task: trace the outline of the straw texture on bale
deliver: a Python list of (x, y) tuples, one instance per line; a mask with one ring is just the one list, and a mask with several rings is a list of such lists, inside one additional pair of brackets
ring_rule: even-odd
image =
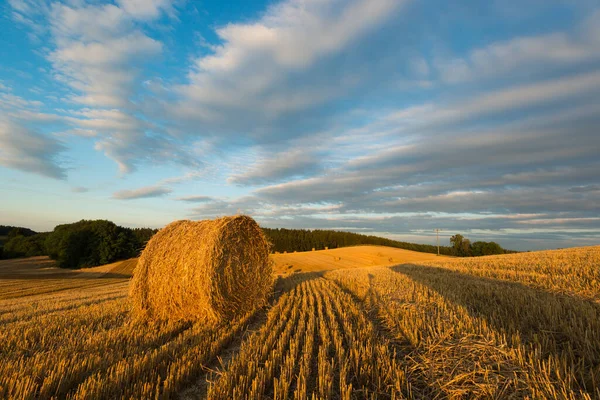
[(132, 280), (130, 294), (132, 299), (134, 315), (152, 319), (165, 319), (188, 320), (204, 319), (216, 321), (242, 315), (265, 303), (273, 282), (271, 266), (269, 260), (270, 245), (257, 223), (249, 216), (233, 216), (195, 222), (186, 220), (173, 222), (158, 232), (148, 243), (140, 258)]

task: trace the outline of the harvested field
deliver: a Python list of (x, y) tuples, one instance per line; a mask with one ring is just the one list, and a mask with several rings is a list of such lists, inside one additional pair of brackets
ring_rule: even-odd
[[(143, 323), (131, 319), (127, 287), (135, 259), (82, 272), (54, 269), (44, 258), (0, 262), (0, 327), (0, 398), (16, 399), (31, 398), (206, 398), (215, 399), (250, 398), (296, 399), (313, 398), (334, 399), (391, 398), (439, 399), (474, 398), (591, 399), (600, 397), (600, 251), (598, 247), (465, 259), (400, 260), (392, 265), (367, 265), (372, 260), (385, 262), (397, 249), (361, 247), (281, 255), (292, 258), (303, 271), (279, 276), (267, 306), (211, 327), (195, 322)], [(316, 253), (328, 253), (329, 261), (320, 271), (314, 259)], [(333, 269), (334, 257), (351, 260), (342, 269)]]
[(272, 254), (271, 257), (274, 262), (274, 273), (278, 275), (284, 275), (297, 272), (308, 272), (352, 268), (395, 265), (400, 263), (423, 262), (440, 258), (450, 258), (443, 256), (439, 257), (434, 254), (424, 253), (401, 249), (381, 246), (357, 246), (352, 247), (306, 252)]

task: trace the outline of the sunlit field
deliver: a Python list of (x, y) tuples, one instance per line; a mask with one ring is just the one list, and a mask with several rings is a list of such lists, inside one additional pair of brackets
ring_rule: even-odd
[(199, 398), (222, 399), (246, 398), (299, 399), (409, 398), (426, 399), (463, 398), (600, 398), (600, 247), (595, 247), (462, 259), (373, 246), (362, 246), (335, 250), (272, 255), (277, 279), (267, 307), (213, 326), (199, 323), (148, 323), (131, 318), (128, 289), (136, 259), (80, 271), (56, 269), (46, 257), (0, 261), (0, 398), (14, 399), (79, 398)]
[(426, 262), (438, 259), (448, 259), (448, 257), (438, 257), (434, 254), (425, 253), (389, 247), (364, 245), (352, 247), (308, 252), (276, 253), (271, 256), (274, 263), (274, 272), (279, 275), (287, 275), (300, 272), (308, 272), (364, 267), (397, 265), (398, 263), (421, 262)]

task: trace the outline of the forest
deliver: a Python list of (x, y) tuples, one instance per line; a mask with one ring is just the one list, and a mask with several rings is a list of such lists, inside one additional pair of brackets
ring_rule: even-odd
[(5, 238), (0, 250), (0, 258), (14, 258), (47, 255), (56, 261), (57, 266), (64, 268), (79, 268), (92, 267), (138, 256), (147, 242), (158, 230), (149, 228), (130, 228), (119, 226), (108, 220), (82, 220), (74, 223), (57, 225), (52, 232), (37, 233), (27, 228), (0, 226), (0, 234)]
[[(359, 234), (350, 232), (329, 230), (314, 230), (294, 229), (276, 228), (278, 229), (263, 228), (263, 230), (273, 245), (273, 251), (281, 252), (302, 251), (320, 250), (360, 245), (377, 245), (393, 247), (422, 252), (433, 253), (437, 253), (437, 247), (432, 245), (403, 242), (375, 236)], [(452, 248), (445, 246), (440, 246), (440, 254), (448, 255), (452, 255)]]
[[(398, 241), (381, 237), (342, 231), (326, 230), (311, 230), (276, 228), (278, 229), (262, 228), (273, 245), (273, 251), (282, 252), (321, 250), (360, 245), (377, 245), (435, 254), (438, 250), (437, 246)], [(500, 245), (494, 242), (487, 242), (479, 241), (472, 243), (461, 235), (457, 234), (450, 238), (450, 246), (439, 246), (439, 254), (446, 255), (464, 257), (513, 253), (513, 251), (503, 249)]]
[[(83, 268), (106, 264), (116, 261), (139, 256), (146, 243), (158, 230), (149, 228), (126, 228), (106, 220), (82, 220), (74, 223), (57, 225), (52, 232), (37, 233), (28, 228), (5, 226), (0, 226), (0, 238), (4, 239), (0, 246), (0, 258), (14, 258), (47, 255), (54, 259), (60, 268)], [(437, 246), (405, 242), (374, 236), (342, 231), (293, 229), (279, 228), (263, 228), (264, 233), (272, 244), (272, 252), (286, 252), (319, 250), (361, 245), (378, 245), (429, 253), (437, 253)], [(450, 246), (439, 246), (439, 254), (463, 257), (511, 253), (494, 242), (476, 242), (472, 243), (461, 235), (454, 235), (450, 240)]]

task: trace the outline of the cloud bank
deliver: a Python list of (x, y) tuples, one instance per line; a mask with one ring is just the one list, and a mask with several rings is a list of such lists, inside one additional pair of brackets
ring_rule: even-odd
[(45, 97), (26, 96), (15, 83), (0, 82), (0, 165), (61, 180), (67, 179), (69, 149), (82, 141), (114, 162), (120, 176), (139, 176), (155, 185), (112, 192), (113, 199), (161, 198), (153, 201), (175, 201), (183, 216), (202, 218), (241, 212), (252, 213), (266, 225), (345, 229), (426, 240), (434, 227), (516, 243), (591, 243), (600, 239), (597, 227), (600, 141), (597, 132), (600, 115), (600, 9), (591, 2), (572, 3), (515, 1), (483, 3), (473, 16), (462, 7), (439, 1), (349, 0), (287, 0), (260, 6), (252, 16), (230, 15), (226, 21), (200, 26), (192, 18), (196, 5), (165, 0), (119, 0), (114, 3), (43, 1), (10, 2), (14, 21), (42, 45), (36, 49), (48, 87), (34, 90)]

